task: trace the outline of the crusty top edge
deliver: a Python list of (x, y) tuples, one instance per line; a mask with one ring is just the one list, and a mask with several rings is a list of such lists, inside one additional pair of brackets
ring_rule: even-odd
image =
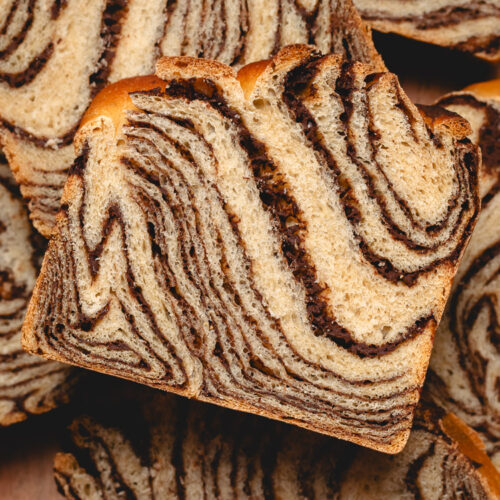
[(93, 100), (81, 121), (78, 133), (89, 123), (96, 119), (104, 116), (109, 118), (114, 122), (115, 130), (119, 130), (125, 118), (123, 111), (129, 109), (134, 109), (135, 107), (130, 98), (129, 94), (134, 91), (149, 90), (156, 88), (165, 89), (166, 83), (155, 75), (146, 75), (121, 80), (106, 87), (99, 92)]
[(437, 131), (440, 129), (447, 129), (460, 140), (471, 134), (472, 130), (468, 121), (458, 114), (437, 105), (425, 105), (417, 104), (417, 107), (425, 122), (433, 131)]
[(244, 66), (238, 71), (237, 78), (243, 90), (246, 99), (248, 99), (257, 81), (260, 76), (272, 63), (272, 59), (268, 59), (248, 64)]
[[(317, 50), (313, 46), (302, 44), (295, 44), (282, 48), (273, 58), (252, 63), (242, 67), (237, 74), (233, 68), (217, 61), (184, 56), (180, 57), (161, 57), (156, 64), (156, 74), (129, 78), (110, 84), (98, 93), (83, 117), (79, 128), (79, 132), (89, 123), (99, 118), (104, 117), (110, 118), (114, 124), (115, 130), (119, 130), (126, 119), (124, 111), (135, 108), (129, 96), (130, 92), (149, 90), (159, 87), (163, 91), (167, 82), (174, 79), (209, 78), (218, 83), (223, 82), (227, 85), (235, 85), (238, 90), (243, 90), (244, 96), (249, 97), (260, 75), (271, 65), (275, 68), (288, 65), (292, 62), (302, 60)], [(325, 58), (341, 61), (343, 57), (332, 55)], [(77, 132), (76, 142), (78, 146), (80, 136)]]
[(201, 78), (210, 78), (215, 81), (224, 80), (236, 80), (236, 71), (231, 67), (218, 61), (206, 59), (182, 56), (182, 57), (161, 57), (156, 64), (156, 75), (163, 80), (167, 81), (178, 78), (187, 79), (194, 77)]
[[(129, 94), (135, 91), (149, 90), (156, 88), (164, 89), (170, 79), (209, 78), (215, 81), (237, 86), (238, 90), (242, 89), (245, 97), (249, 97), (259, 77), (265, 72), (306, 58), (316, 50), (313, 46), (296, 44), (286, 47), (280, 50), (277, 55), (270, 59), (251, 63), (241, 68), (238, 74), (230, 67), (217, 61), (187, 57), (161, 57), (156, 66), (156, 75), (140, 76), (121, 80), (106, 87), (97, 94), (81, 121), (79, 132), (88, 124), (94, 120), (105, 116), (112, 121), (117, 132), (126, 120), (125, 110), (135, 109)], [(420, 111), (429, 126), (433, 129), (445, 128), (458, 137), (462, 138), (470, 134), (470, 127), (467, 121), (456, 114), (435, 106), (419, 106)], [(342, 56), (331, 55), (324, 58), (341, 63)], [(78, 147), (80, 133), (77, 134), (76, 143)], [(359, 63), (360, 68), (367, 66)], [(500, 91), (500, 79), (498, 83)]]

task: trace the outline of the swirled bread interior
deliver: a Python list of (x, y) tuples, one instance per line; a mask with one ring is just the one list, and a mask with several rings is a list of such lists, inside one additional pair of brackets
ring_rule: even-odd
[(74, 158), (73, 137), (84, 112), (97, 92), (107, 84), (125, 78), (154, 72), (154, 64), (160, 55), (205, 57), (238, 66), (269, 57), (281, 47), (294, 43), (314, 43), (324, 52), (336, 52), (367, 63), (372, 63), (380, 70), (383, 64), (372, 43), (370, 32), (362, 23), (350, 0), (317, 0), (302, 2), (283, 0), (223, 0), (212, 2), (192, 0), (4, 0), (0, 4), (0, 134), (9, 163), (26, 199), (35, 227), (48, 237), (53, 226), (63, 186)]
[(482, 211), (472, 238), (458, 271), (445, 315), (437, 333), (435, 350), (432, 357), (428, 385), (437, 402), (456, 414), (479, 432), (494, 463), (500, 468), (500, 354), (499, 350), (500, 340), (499, 312), (500, 284), (498, 273), (500, 266), (500, 234), (498, 228), (500, 209), (500, 79), (472, 86), (462, 91), (445, 96), (440, 100), (441, 104), (465, 117), (472, 126), (471, 138), (481, 146), (483, 160), (480, 178), (480, 192), (482, 200)]
[(424, 500), (442, 500), (458, 498), (491, 499), (498, 498), (500, 476), (478, 444), (479, 438), (457, 418), (427, 405), (417, 410), (414, 429), (404, 450), (399, 455), (389, 456), (288, 426), (157, 393), (142, 392), (141, 398), (133, 399), (130, 386), (118, 404), (88, 407), (86, 413), (76, 418), (70, 426), (71, 441), (65, 452), (57, 453), (54, 465), (55, 478), (61, 493), (70, 500), (112, 500), (124, 498), (151, 500), (156, 498), (185, 499), (317, 499), (359, 500), (417, 498)]
[(478, 57), (491, 61), (498, 61), (500, 57), (500, 3), (495, 0), (353, 0), (364, 20), (374, 28), (383, 32), (391, 32), (426, 42), (456, 49), (468, 52)]
[(465, 136), (467, 123), (456, 115), (432, 108), (422, 116), (403, 93), (394, 74), (372, 72), (371, 66), (343, 61), (339, 56), (322, 56), (306, 45), (284, 49), (270, 61), (242, 68), (238, 80), (230, 67), (209, 60), (167, 57), (158, 63), (157, 76), (121, 82), (101, 93), (88, 111), (77, 138), (78, 158), (66, 186), (56, 229), (49, 246), (24, 327), (24, 345), (29, 351), (217, 404), (272, 417), (389, 452), (401, 450), (407, 437), (429, 358), (433, 338), (459, 258), (473, 227), (478, 208), (476, 179), (477, 149)]
[(45, 247), (45, 241), (32, 229), (17, 186), (0, 151), (0, 426), (5, 426), (26, 419), (29, 415), (43, 413), (66, 401), (73, 382), (72, 369), (59, 363), (44, 360), (23, 352), (21, 345), (21, 329), (30, 296), (33, 289)]

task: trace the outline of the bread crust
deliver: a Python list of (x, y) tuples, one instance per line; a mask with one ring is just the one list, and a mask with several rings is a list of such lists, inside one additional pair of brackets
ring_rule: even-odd
[(106, 87), (98, 93), (83, 116), (74, 141), (79, 142), (79, 136), (83, 133), (82, 131), (91, 121), (105, 117), (110, 118), (113, 123), (117, 135), (121, 128), (126, 121), (126, 116), (125, 111), (136, 109), (131, 100), (129, 94), (135, 91), (141, 91), (157, 88), (164, 91), (166, 83), (155, 75), (145, 75), (121, 80)]
[[(218, 62), (184, 57), (162, 58), (157, 63), (157, 76), (148, 76), (129, 79), (117, 83), (100, 92), (85, 115), (76, 140), (77, 147), (81, 144), (87, 130), (95, 121), (104, 119), (111, 122), (116, 136), (126, 119), (126, 111), (134, 108), (129, 97), (129, 92), (150, 90), (157, 87), (164, 89), (167, 81), (177, 77), (185, 79), (206, 77), (216, 82), (224, 82), (224, 86), (235, 86), (247, 100), (251, 98), (254, 87), (259, 78), (264, 78), (266, 71), (286, 65), (311, 53), (315, 49), (305, 45), (297, 45), (282, 50), (277, 57), (242, 67), (237, 78), (233, 69)], [(36, 327), (34, 320), (36, 304), (42, 300), (44, 295), (43, 282), (50, 272), (48, 260), (45, 258), (39, 279), (35, 288), (23, 329), (23, 345), (26, 350), (42, 355), (50, 359), (63, 360), (55, 354), (41, 353), (37, 347), (33, 333)], [(329, 435), (327, 430), (292, 417), (283, 418), (274, 413), (239, 402), (197, 395), (196, 399), (236, 410), (249, 412)], [(437, 114), (425, 113), (426, 120), (431, 130), (446, 127), (458, 138), (463, 138), (467, 129), (467, 122), (457, 115), (439, 110)], [(375, 445), (356, 435), (341, 431), (335, 433), (336, 437), (343, 439), (387, 453), (398, 453), (404, 447), (409, 435), (409, 429), (401, 432), (389, 444), (381, 443)], [(73, 364), (148, 385), (181, 395), (191, 397), (187, 390), (172, 388), (139, 380), (137, 378), (118, 375), (110, 370), (80, 361), (78, 363), (68, 360)], [(432, 345), (436, 324), (432, 322), (424, 333), (426, 341), (418, 355), (417, 363), (424, 367), (422, 378), (418, 383), (422, 384)], [(443, 280), (447, 292), (449, 292), (455, 268), (450, 264), (448, 273), (443, 272)], [(72, 198), (74, 186), (70, 176), (64, 191), (63, 202)], [(326, 56), (324, 64), (333, 60), (339, 62), (343, 59), (337, 55)], [(387, 75), (387, 87), (393, 80), (393, 75)], [(444, 296), (440, 310), (444, 308)], [(386, 74), (381, 74), (381, 78), (386, 78)], [(56, 231), (54, 238), (59, 237)]]
[(463, 92), (469, 92), (474, 94), (478, 96), (479, 98), (500, 100), (500, 78), (496, 79), (478, 83), (468, 86), (463, 89)]
[(452, 131), (453, 135), (459, 139), (462, 139), (468, 136), (472, 132), (470, 125), (467, 120), (466, 120), (458, 114), (450, 111), (440, 106), (434, 105), (430, 106), (424, 105), (417, 105), (420, 112), (426, 123), (432, 131), (436, 131), (442, 128), (446, 128)]

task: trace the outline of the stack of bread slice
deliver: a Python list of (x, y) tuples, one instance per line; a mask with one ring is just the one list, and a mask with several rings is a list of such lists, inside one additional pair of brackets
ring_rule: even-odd
[[(140, 383), (134, 388), (111, 377), (99, 388), (88, 384), (88, 392), (119, 396), (99, 405), (73, 403), (78, 415), (71, 426), (72, 445), (55, 459), (55, 478), (62, 494), (71, 499), (148, 498), (500, 498), (498, 385), (500, 380), (496, 211), (500, 209), (500, 83), (490, 82), (442, 97), (437, 106), (415, 106), (385, 66), (351, 0), (218, 0), (213, 2), (156, 0), (6, 0), (0, 7), (0, 145), (5, 154), (0, 163), (0, 426), (66, 403), (72, 390), (75, 365)], [(364, 16), (376, 28), (467, 51), (489, 60), (498, 59), (500, 9), (494, 0), (465, 5), (462, 0), (441, 3), (357, 0)], [(49, 239), (48, 246), (28, 221), (23, 195), (35, 227)], [(155, 392), (144, 385), (204, 402)], [(259, 419), (248, 412), (292, 425)]]
[(406, 498), (439, 499), (464, 498), (478, 499), (497, 498), (500, 493), (500, 475), (486, 455), (479, 437), (459, 419), (426, 402), (418, 409), (410, 438), (404, 450), (398, 455), (386, 455), (285, 425), (144, 389), (140, 391), (129, 384), (114, 384), (112, 401), (88, 404), (84, 413), (76, 418), (70, 426), (70, 438), (64, 451), (56, 454), (54, 472), (59, 491), (68, 499), (96, 500), (128, 498), (149, 499), (159, 498), (178, 499), (243, 499), (260, 498), (365, 500), (380, 498), (395, 500)]
[(68, 400), (74, 380), (73, 370), (66, 365), (41, 359), (24, 352), (21, 346), (21, 328), (47, 243), (36, 233), (29, 222), (27, 211), (5, 159), (0, 152), (0, 352), (0, 426), (6, 426), (26, 419), (29, 415), (43, 413)]

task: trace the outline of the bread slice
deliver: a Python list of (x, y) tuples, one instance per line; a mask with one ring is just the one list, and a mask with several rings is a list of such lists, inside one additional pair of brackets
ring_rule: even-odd
[(461, 50), (490, 61), (500, 61), (500, 3), (496, 0), (442, 0), (438, 1), (426, 0), (413, 1), (401, 0), (353, 0), (363, 18), (372, 28), (384, 32), (392, 32), (421, 41)]
[(469, 119), (472, 127), (471, 139), (477, 142), (482, 150), (483, 161), (480, 178), (480, 191), (483, 208), (471, 241), (458, 272), (445, 316), (437, 334), (435, 351), (431, 360), (431, 371), (428, 384), (437, 402), (456, 414), (479, 432), (494, 463), (500, 468), (500, 403), (499, 399), (500, 357), (499, 346), (500, 342), (498, 321), (500, 293), (500, 281), (498, 274), (500, 267), (500, 234), (498, 228), (500, 210), (500, 80), (473, 85), (465, 90), (442, 97), (439, 103)]
[(241, 68), (238, 79), (230, 67), (208, 60), (169, 57), (158, 62), (157, 76), (127, 80), (103, 90), (88, 110), (76, 139), (79, 154), (63, 194), (63, 204), (24, 327), (24, 346), (32, 352), (221, 405), (265, 415), (390, 452), (400, 451), (406, 441), (430, 354), (432, 341), (461, 252), (468, 241), (478, 210), (476, 177), (477, 149), (464, 135), (469, 129), (464, 119), (439, 109), (428, 109), (425, 120), (404, 94), (394, 74), (373, 74), (370, 66), (345, 62), (338, 56), (322, 56), (307, 46), (294, 46), (281, 51), (271, 60)]
[(152, 499), (156, 498), (183, 499), (316, 499), (359, 500), (417, 498), (424, 500), (460, 498), (498, 499), (500, 476), (480, 446), (480, 439), (456, 417), (427, 406), (417, 411), (415, 427), (403, 452), (395, 456), (389, 456), (298, 429), (163, 394), (143, 391), (137, 399), (131, 398), (129, 386), (126, 397), (116, 404), (105, 405), (77, 417), (70, 426), (70, 441), (65, 451), (56, 455), (54, 465), (55, 478), (61, 494), (72, 500), (111, 500), (125, 498)]
[(46, 412), (62, 403), (66, 402), (74, 380), (71, 374), (74, 370), (59, 363), (44, 360), (23, 352), (21, 345), (21, 329), (30, 296), (33, 289), (46, 245), (44, 240), (35, 232), (31, 226), (17, 186), (0, 151), (0, 426), (5, 426), (24, 420), (30, 415)]
[(236, 66), (267, 58), (281, 47), (293, 43), (314, 43), (324, 52), (334, 51), (374, 65), (380, 71), (384, 66), (372, 43), (370, 31), (363, 24), (351, 0), (321, 0), (302, 2), (223, 0), (215, 2), (150, 0), (76, 0), (60, 1), (4, 0), (0, 5), (0, 95), (0, 134), (8, 160), (24, 196), (28, 201), (33, 225), (47, 237), (54, 223), (63, 186), (74, 158), (73, 137), (84, 112), (97, 92), (108, 83), (124, 78), (154, 72), (154, 64), (160, 55), (174, 56), (183, 55), (212, 58)]
[(398, 500), (405, 498), (416, 498), (424, 500), (463, 499), (500, 499), (500, 475), (485, 453), (484, 445), (479, 436), (461, 420), (452, 413), (448, 414), (425, 401), (417, 410), (413, 427), (407, 445), (399, 455), (386, 456), (370, 450), (359, 451), (342, 479), (339, 498), (348, 500), (381, 498)]

